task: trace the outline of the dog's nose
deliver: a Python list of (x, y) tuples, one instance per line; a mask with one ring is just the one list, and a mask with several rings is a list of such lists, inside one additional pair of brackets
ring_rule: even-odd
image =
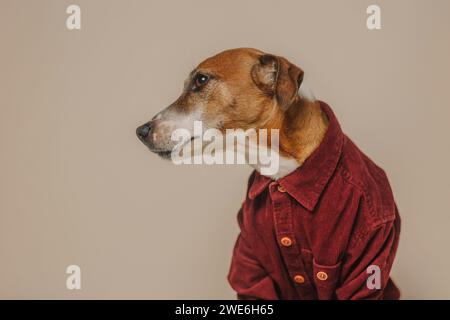
[(142, 140), (146, 138), (148, 135), (151, 129), (151, 123), (149, 122), (145, 124), (141, 126), (140, 126), (136, 129), (136, 133), (138, 137)]

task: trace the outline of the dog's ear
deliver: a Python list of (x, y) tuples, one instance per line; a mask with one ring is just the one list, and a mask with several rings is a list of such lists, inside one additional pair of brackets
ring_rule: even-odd
[(304, 72), (298, 67), (292, 64), (284, 58), (266, 54), (259, 57), (258, 63), (253, 66), (251, 72), (252, 78), (255, 83), (263, 92), (276, 97), (277, 101), (281, 107), (285, 110), (291, 105), (297, 95), (297, 93), (303, 79)]

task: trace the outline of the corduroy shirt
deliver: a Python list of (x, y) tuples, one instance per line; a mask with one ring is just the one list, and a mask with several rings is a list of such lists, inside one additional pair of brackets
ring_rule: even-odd
[(320, 145), (297, 170), (276, 181), (261, 175), (255, 171), (251, 175), (246, 199), (238, 215), (240, 231), (234, 250), (228, 279), (240, 299), (399, 299), (399, 291), (389, 276), (398, 244), (400, 229), (400, 218), (388, 180), (383, 170), (376, 165), (343, 133), (333, 112), (327, 104), (320, 102), (322, 108), (329, 120), (327, 131)]

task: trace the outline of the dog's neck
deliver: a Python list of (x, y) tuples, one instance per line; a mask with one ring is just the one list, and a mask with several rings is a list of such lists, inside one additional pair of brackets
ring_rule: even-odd
[(318, 101), (312, 101), (298, 97), (283, 115), (283, 121), (280, 134), (280, 154), (289, 158), (295, 158), (301, 167), (303, 163), (319, 145), (325, 135), (328, 125), (328, 120), (325, 114), (322, 110)]
[(297, 96), (291, 106), (284, 112), (278, 113), (274, 119), (272, 125), (280, 128), (279, 137), (279, 169), (277, 174), (268, 177), (276, 180), (282, 178), (300, 167), (319, 145), (325, 135), (328, 125), (328, 121), (327, 117), (321, 108), (319, 102), (314, 99), (309, 99), (302, 96)]

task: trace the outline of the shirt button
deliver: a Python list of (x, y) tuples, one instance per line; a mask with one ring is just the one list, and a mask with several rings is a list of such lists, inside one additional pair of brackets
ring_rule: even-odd
[(295, 275), (293, 279), (294, 279), (294, 282), (298, 283), (296, 284), (301, 284), (305, 282), (305, 278), (303, 276), (299, 275)]
[(316, 276), (319, 280), (323, 281), (327, 280), (328, 276), (327, 273), (321, 271), (317, 273)]
[(286, 189), (280, 185), (278, 185), (278, 191), (283, 193), (286, 192)]
[(292, 240), (288, 237), (285, 237), (281, 238), (280, 242), (283, 246), (288, 247), (292, 245)]

